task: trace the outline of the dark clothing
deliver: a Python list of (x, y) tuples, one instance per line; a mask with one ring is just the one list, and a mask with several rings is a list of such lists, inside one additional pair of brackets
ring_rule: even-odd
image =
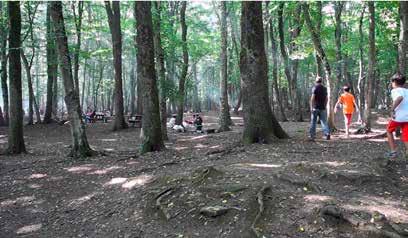
[(201, 131), (202, 129), (202, 123), (203, 121), (201, 117), (200, 116), (196, 116), (194, 122), (195, 127), (196, 125), (196, 130), (197, 130)]
[(324, 110), (326, 109), (327, 91), (326, 87), (320, 84), (316, 84), (313, 88), (311, 93), (315, 95), (315, 102), (314, 109)]

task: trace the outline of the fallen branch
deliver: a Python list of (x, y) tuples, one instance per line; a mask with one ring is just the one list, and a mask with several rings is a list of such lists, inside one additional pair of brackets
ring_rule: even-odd
[(162, 212), (166, 219), (167, 220), (168, 220), (172, 217), (171, 216), (168, 212), (165, 205), (161, 204), (163, 203), (161, 202), (164, 197), (168, 196), (174, 192), (174, 188), (170, 187), (172, 188), (168, 188), (161, 192), (156, 196), (156, 207)]

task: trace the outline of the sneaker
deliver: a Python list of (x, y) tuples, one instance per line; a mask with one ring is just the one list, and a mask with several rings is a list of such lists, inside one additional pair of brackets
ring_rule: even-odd
[(395, 151), (392, 151), (385, 153), (385, 157), (389, 159), (393, 159), (397, 158), (397, 152)]
[(327, 134), (326, 136), (326, 140), (330, 140), (330, 134)]

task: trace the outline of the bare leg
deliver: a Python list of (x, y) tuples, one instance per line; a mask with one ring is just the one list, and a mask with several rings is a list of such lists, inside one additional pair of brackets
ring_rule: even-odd
[[(397, 147), (394, 139), (393, 133), (387, 131), (387, 136), (389, 145), (392, 152), (395, 151), (396, 151)], [(404, 145), (406, 145), (406, 148), (408, 148), (408, 143)]]
[(349, 135), (349, 128), (347, 116), (344, 114), (345, 129), (346, 133), (346, 136), (348, 139)]

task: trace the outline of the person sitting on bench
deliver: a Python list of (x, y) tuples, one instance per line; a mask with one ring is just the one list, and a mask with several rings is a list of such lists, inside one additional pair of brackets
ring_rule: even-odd
[(194, 124), (196, 128), (197, 133), (198, 132), (202, 132), (202, 126), (203, 120), (199, 114), (195, 114), (197, 115), (194, 115)]

